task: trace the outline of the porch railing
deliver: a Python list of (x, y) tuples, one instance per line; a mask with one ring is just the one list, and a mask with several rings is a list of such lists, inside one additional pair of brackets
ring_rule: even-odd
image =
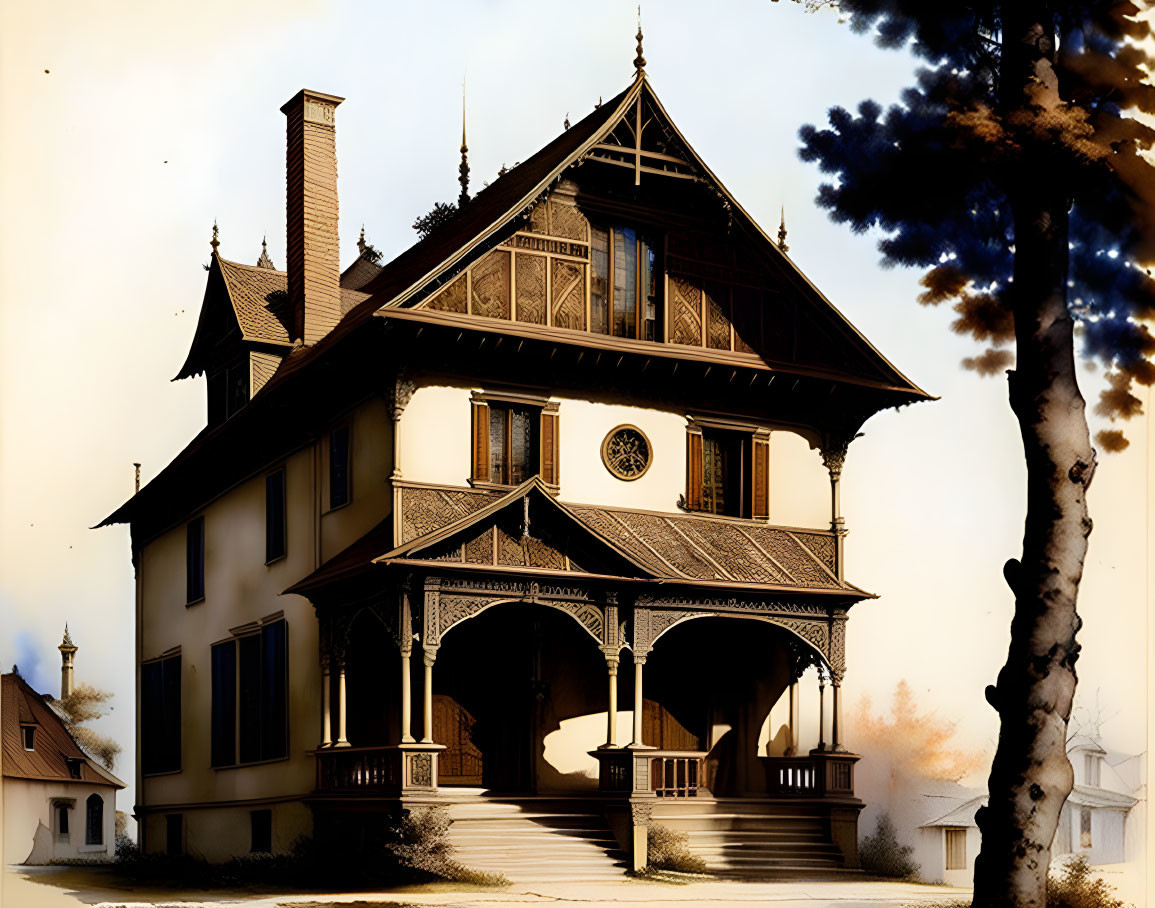
[(860, 759), (858, 755), (838, 752), (814, 751), (807, 756), (793, 757), (761, 757), (766, 772), (767, 790), (770, 795), (789, 797), (853, 797), (853, 765)]
[(399, 788), (399, 762), (396, 755), (396, 748), (374, 747), (350, 747), (346, 748), (332, 748), (316, 751), (317, 790), (326, 793), (368, 793)]
[(622, 748), (600, 750), (591, 752), (600, 762), (600, 789), (605, 792), (620, 792), (625, 794), (674, 798), (696, 797), (702, 789), (705, 777), (704, 764), (706, 753), (693, 751), (635, 750)]

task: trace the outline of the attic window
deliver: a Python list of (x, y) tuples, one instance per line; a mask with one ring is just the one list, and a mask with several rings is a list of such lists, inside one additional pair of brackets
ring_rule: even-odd
[(34, 751), (35, 726), (30, 725), (26, 725), (21, 727), (22, 737), (25, 751)]
[(605, 230), (594, 228), (591, 232), (591, 291), (590, 306), (592, 331), (630, 339), (662, 340), (659, 322), (662, 280), (660, 253), (662, 239), (646, 237), (633, 228), (620, 226)]
[(75, 758), (66, 758), (67, 767), (68, 769), (70, 778), (77, 780), (82, 779), (82, 761)]

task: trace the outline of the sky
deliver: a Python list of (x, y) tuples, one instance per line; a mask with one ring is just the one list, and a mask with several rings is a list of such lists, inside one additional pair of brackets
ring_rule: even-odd
[[(59, 691), (59, 641), (66, 621), (78, 646), (77, 677), (115, 692), (115, 712), (101, 724), (126, 747), (117, 773), (131, 784), (119, 804), (132, 805), (133, 574), (126, 526), (90, 530), (132, 493), (134, 461), (147, 483), (205, 424), (203, 379), (170, 382), (187, 354), (203, 293), (212, 223), (219, 222), (222, 256), (255, 263), (265, 233), (274, 263), (284, 265), (284, 119), (278, 108), (303, 86), (346, 97), (337, 114), (342, 265), (353, 261), (359, 228), (389, 259), (416, 240), (411, 223), (435, 203), (456, 198), (462, 79), (467, 84), (468, 136), (474, 187), (531, 153), (627, 84), (633, 74), (635, 6), (622, 0), (368, 3), (291, 0), (180, 4), (59, 2), (0, 4), (0, 516), (0, 666), (16, 663), (39, 690)], [(793, 260), (898, 368), (941, 400), (879, 414), (850, 449), (843, 481), (848, 579), (882, 596), (855, 608), (849, 628), (846, 692), (851, 713), (867, 698), (882, 705), (904, 677), (927, 710), (956, 723), (961, 745), (993, 751), (998, 720), (981, 695), (1005, 659), (1013, 602), (1000, 568), (1021, 549), (1025, 470), (1003, 378), (981, 379), (958, 364), (978, 348), (949, 330), (952, 312), (918, 306), (918, 272), (881, 269), (874, 235), (853, 235), (812, 203), (822, 176), (797, 158), (799, 126), (868, 97), (890, 104), (910, 79), (915, 64), (905, 53), (883, 52), (826, 13), (808, 14), (797, 3), (744, 0), (710, 8), (688, 0), (660, 0), (643, 8), (647, 70), (657, 93), (689, 142), (750, 213), (773, 233), (784, 205)], [(1094, 526), (1081, 594), (1080, 705), (1098, 709), (1107, 748), (1138, 754), (1147, 748), (1151, 426), (1145, 418), (1125, 426), (1133, 444), (1123, 454), (1103, 455), (1089, 497)], [(1103, 383), (1101, 373), (1083, 370), (1083, 393), (1092, 403)]]

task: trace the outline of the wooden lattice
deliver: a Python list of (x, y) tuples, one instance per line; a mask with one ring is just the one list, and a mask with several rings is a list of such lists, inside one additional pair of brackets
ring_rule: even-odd
[(549, 235), (549, 216), (548, 205), (543, 202), (534, 206), (530, 213), (529, 229), (531, 232), (545, 235)]
[(516, 298), (515, 317), (517, 321), (539, 324), (546, 324), (546, 257), (523, 253), (516, 253), (515, 258)]
[(549, 204), (550, 213), (550, 235), (583, 242), (589, 242), (589, 222), (585, 217), (575, 206), (553, 201)]
[(510, 319), (510, 253), (503, 250), (494, 250), (481, 259), (472, 269), (472, 314), (493, 318)]
[(467, 312), (466, 285), (466, 277), (463, 273), (433, 297), (427, 305), (428, 308), (437, 310), (463, 313)]
[(707, 346), (714, 349), (730, 350), (730, 323), (727, 313), (728, 291), (723, 287), (708, 287), (704, 292), (706, 305), (706, 317), (707, 327), (706, 336)]
[(679, 344), (697, 346), (702, 345), (701, 302), (700, 289), (686, 279), (670, 276), (669, 283), (672, 300), (672, 316), (670, 328), (670, 341)]
[(551, 281), (552, 311), (552, 324), (556, 327), (585, 330), (585, 266), (560, 259), (553, 259)]

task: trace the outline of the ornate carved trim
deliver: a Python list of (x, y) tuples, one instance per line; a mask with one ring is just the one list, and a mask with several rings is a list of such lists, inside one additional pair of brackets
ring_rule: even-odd
[(649, 825), (652, 818), (653, 804), (648, 801), (637, 801), (631, 800), (630, 804), (631, 820), (633, 825), (638, 826)]
[(387, 390), (387, 396), (391, 414), (393, 420), (398, 421), (411, 400), (417, 388), (416, 384), (405, 372), (399, 372), (395, 377), (393, 383)]

